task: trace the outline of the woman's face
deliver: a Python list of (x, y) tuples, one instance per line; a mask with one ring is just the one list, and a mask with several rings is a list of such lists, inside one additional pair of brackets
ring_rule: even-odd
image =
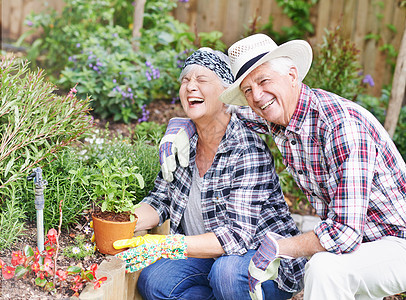
[(222, 85), (219, 79), (215, 73), (207, 68), (196, 64), (193, 69), (182, 78), (179, 93), (182, 106), (187, 116), (194, 121), (205, 120), (209, 120), (215, 117), (217, 114), (222, 112), (224, 108), (224, 104), (219, 100), (218, 101), (219, 96), (225, 89)]

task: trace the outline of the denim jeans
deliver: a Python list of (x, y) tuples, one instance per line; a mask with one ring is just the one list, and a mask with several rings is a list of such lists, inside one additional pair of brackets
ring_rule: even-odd
[[(140, 293), (145, 300), (160, 299), (202, 300), (217, 299), (234, 300), (250, 299), (248, 283), (248, 265), (256, 250), (251, 250), (243, 256), (233, 255), (220, 257), (216, 260), (210, 259), (189, 258), (185, 260), (179, 260), (161, 259), (141, 271), (137, 286)], [(262, 284), (262, 288), (264, 293), (264, 299), (288, 299), (292, 297), (292, 294), (279, 289), (274, 281), (267, 281)]]

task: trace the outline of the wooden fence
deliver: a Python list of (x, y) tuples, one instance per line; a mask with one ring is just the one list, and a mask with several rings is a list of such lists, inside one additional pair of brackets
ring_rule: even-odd
[[(320, 0), (311, 10), (311, 21), (315, 29), (314, 35), (307, 40), (314, 46), (321, 42), (326, 28), (330, 30), (340, 26), (344, 36), (354, 42), (360, 51), (360, 61), (363, 66), (365, 74), (370, 74), (375, 82), (375, 87), (369, 91), (376, 95), (380, 94), (381, 87), (391, 81), (392, 71), (387, 59), (391, 59), (386, 52), (381, 50), (385, 45), (393, 45), (395, 51), (399, 50), (401, 39), (406, 23), (406, 8), (400, 6), (403, 0)], [(177, 19), (189, 25), (193, 32), (206, 32), (217, 30), (223, 33), (223, 41), (228, 46), (245, 35), (253, 21), (257, 20), (257, 27), (266, 23), (272, 15), (275, 30), (279, 30), (284, 26), (292, 25), (290, 19), (285, 16), (275, 0), (190, 0), (184, 3), (179, 2), (178, 6), (173, 13)], [(2, 34), (2, 39), (16, 39), (29, 28), (23, 24), (24, 17), (32, 11), (38, 12), (49, 6), (60, 11), (63, 6), (63, 0), (2, 0), (1, 22)], [(366, 39), (367, 35), (374, 38)]]

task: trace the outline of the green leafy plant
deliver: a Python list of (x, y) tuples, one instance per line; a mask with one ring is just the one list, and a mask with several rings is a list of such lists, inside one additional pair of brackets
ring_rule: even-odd
[(53, 92), (57, 89), (51, 84), (44, 81), (44, 70), (29, 71), (27, 62), (2, 57), (0, 65), (0, 168), (1, 177), (0, 182), (0, 189), (19, 179), (24, 178), (30, 169), (41, 161), (82, 137), (92, 126), (92, 119), (89, 114), (89, 99), (81, 100), (75, 96), (76, 89), (72, 88), (67, 96), (59, 96)]
[[(273, 19), (272, 14), (269, 18), (268, 23), (261, 27), (258, 31), (264, 32), (271, 36), (277, 44), (296, 39), (302, 39), (306, 37), (310, 34), (314, 33), (314, 27), (310, 20), (310, 9), (316, 4), (318, 0), (276, 0), (278, 4), (282, 9), (284, 14), (289, 17), (293, 24), (290, 26), (285, 26), (281, 28), (281, 32), (277, 32), (273, 27)], [(257, 28), (252, 28), (251, 33), (257, 32)]]
[(0, 249), (6, 249), (12, 245), (18, 238), (21, 234), (24, 227), (25, 211), (18, 205), (19, 200), (16, 194), (16, 188), (12, 185), (7, 189), (0, 189), (0, 199), (2, 202), (2, 206), (0, 212)]
[[(113, 163), (114, 158), (122, 162), (122, 166), (130, 167), (135, 165), (139, 167), (139, 171), (142, 175), (144, 179), (145, 185), (145, 189), (136, 189), (135, 193), (137, 201), (146, 197), (149, 192), (153, 188), (155, 179), (160, 169), (158, 150), (157, 145), (162, 137), (165, 130), (163, 125), (159, 125), (152, 122), (143, 122), (136, 126), (130, 137), (118, 136), (113, 136), (108, 129), (102, 131), (97, 130), (92, 137), (87, 137), (83, 146), (78, 151), (78, 157), (83, 160), (84, 165), (90, 168), (99, 162), (105, 160)], [(85, 177), (86, 173), (84, 169), (81, 177)], [(89, 175), (84, 179), (89, 181)]]
[[(383, 126), (386, 116), (386, 111), (388, 106), (390, 95), (390, 89), (383, 89), (380, 97), (375, 97), (370, 95), (364, 94), (359, 95), (356, 102), (371, 112), (380, 122)], [(404, 160), (406, 160), (406, 108), (404, 105), (401, 110), (399, 115), (399, 119), (397, 125), (393, 138), (394, 143), (401, 154)]]
[[(137, 206), (133, 203), (136, 199), (135, 191), (139, 188), (144, 189), (144, 180), (141, 174), (137, 172), (138, 166), (122, 166), (123, 160), (120, 161), (116, 158), (114, 158), (112, 163), (105, 159), (95, 164), (99, 172), (92, 174), (89, 184), (93, 186), (92, 199), (99, 202), (102, 212), (107, 211), (116, 213), (129, 212), (133, 211)], [(131, 213), (130, 217), (132, 222), (134, 220), (134, 216)]]
[(74, 245), (71, 245), (64, 248), (63, 252), (65, 256), (77, 259), (82, 259), (86, 257), (87, 256), (93, 255), (95, 251), (93, 245), (86, 240), (86, 236), (84, 235), (76, 235)]
[(326, 31), (326, 34), (323, 38), (324, 41), (316, 51), (312, 65), (310, 70), (304, 81), (308, 85), (315, 88), (320, 88), (332, 92), (350, 100), (354, 100), (364, 89), (362, 82), (363, 77), (361, 65), (358, 61), (359, 50), (356, 48), (355, 44), (348, 40), (341, 37), (339, 27), (334, 31)]

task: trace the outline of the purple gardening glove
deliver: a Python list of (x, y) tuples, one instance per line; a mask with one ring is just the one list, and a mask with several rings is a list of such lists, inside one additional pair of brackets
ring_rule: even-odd
[(189, 140), (197, 130), (194, 124), (190, 119), (184, 118), (173, 118), (169, 121), (165, 135), (162, 139), (159, 146), (159, 152), (161, 168), (164, 179), (170, 183), (173, 179), (173, 173), (176, 168), (176, 161), (175, 157), (177, 154), (180, 166), (187, 167), (189, 163), (189, 153), (190, 149)]
[(261, 283), (268, 280), (274, 280), (278, 275), (278, 270), (280, 262), (280, 257), (287, 258), (292, 258), (287, 256), (279, 256), (279, 246), (276, 240), (282, 238), (281, 236), (275, 233), (269, 232), (262, 241), (261, 245), (251, 260), (249, 265), (248, 274), (248, 279), (251, 299), (256, 300), (263, 300), (262, 293)]

